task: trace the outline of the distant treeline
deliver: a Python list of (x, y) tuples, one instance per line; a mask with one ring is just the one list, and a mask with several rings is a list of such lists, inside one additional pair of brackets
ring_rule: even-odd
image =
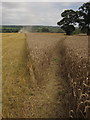
[(18, 31), (22, 32), (26, 31), (31, 32), (44, 32), (57, 33), (64, 33), (64, 32), (60, 27), (56, 27), (55, 25), (55, 27), (51, 26), (14, 26), (10, 25), (12, 26), (0, 26), (0, 33), (14, 33), (12, 32), (16, 33), (14, 32), (20, 32)]
[[(64, 33), (66, 32), (59, 27), (57, 26), (25, 26), (24, 25), (23, 30), (25, 30), (29, 32), (42, 32), (55, 33)], [(81, 30), (77, 27), (76, 27), (74, 32), (72, 33), (75, 34), (80, 34), (81, 32)]]
[(60, 27), (56, 26), (27, 26), (23, 28), (29, 32), (44, 32), (57, 33), (64, 33), (64, 32)]
[[(30, 32), (42, 32), (55, 33), (64, 33), (64, 32), (60, 27), (56, 26), (3, 26), (1, 27), (0, 25), (0, 33), (15, 33), (20, 31), (21, 32), (27, 31)], [(81, 33), (80, 29), (76, 27), (74, 32), (73, 33), (73, 34), (77, 34)]]
[(21, 30), (23, 26), (0, 26), (0, 33), (14, 33), (19, 32), (20, 28)]

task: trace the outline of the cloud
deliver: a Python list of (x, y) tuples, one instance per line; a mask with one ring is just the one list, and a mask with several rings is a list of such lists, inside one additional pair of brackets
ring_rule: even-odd
[(16, 25), (57, 25), (57, 23), (61, 18), (61, 12), (65, 9), (76, 9), (83, 3), (67, 3), (69, 2), (65, 3), (49, 2), (6, 2), (4, 3), (3, 1), (2, 6), (2, 15), (3, 13), (2, 20), (2, 24), (7, 25), (11, 25), (9, 24)]
[(0, 24), (2, 24), (2, 3), (0, 3), (0, 16), (1, 20), (0, 18)]
[(88, 0), (2, 0), (2, 2), (88, 2)]

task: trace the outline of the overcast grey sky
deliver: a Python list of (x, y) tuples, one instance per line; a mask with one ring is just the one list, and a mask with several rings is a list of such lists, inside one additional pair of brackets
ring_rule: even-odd
[(64, 11), (66, 9), (72, 9), (76, 10), (84, 3), (78, 2), (3, 2), (2, 5), (2, 24), (7, 25), (57, 25), (57, 22), (61, 19), (61, 15), (62, 11)]

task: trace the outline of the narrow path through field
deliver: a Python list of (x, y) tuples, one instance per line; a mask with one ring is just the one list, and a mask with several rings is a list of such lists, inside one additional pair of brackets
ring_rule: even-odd
[(30, 58), (32, 62), (32, 66), (31, 69), (33, 70), (29, 71), (34, 73), (30, 73), (32, 79), (33, 79), (30, 83), (33, 81), (33, 88), (31, 92), (32, 92), (32, 96), (26, 98), (25, 103), (25, 108), (24, 108), (26, 115), (26, 117), (35, 118), (63, 118), (67, 117), (67, 110), (68, 112), (67, 106), (67, 102), (65, 94), (67, 91), (66, 86), (67, 88), (67, 86), (64, 80), (61, 78), (60, 73), (60, 61), (61, 57), (60, 52), (61, 42), (67, 37), (57, 34), (40, 34), (30, 33), (32, 34), (27, 34), (27, 41), (30, 52)]

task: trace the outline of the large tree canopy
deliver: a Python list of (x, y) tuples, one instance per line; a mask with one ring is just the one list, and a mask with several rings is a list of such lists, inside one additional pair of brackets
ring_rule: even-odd
[(60, 15), (64, 18), (62, 20), (57, 23), (66, 33), (68, 35), (70, 35), (75, 29), (74, 25), (75, 25), (76, 16), (77, 16), (75, 11), (71, 9), (72, 10), (66, 10)]
[(88, 3), (84, 3), (79, 9), (78, 14), (78, 18), (79, 18), (77, 22), (79, 23), (79, 27), (80, 27), (82, 31), (86, 31), (88, 36), (89, 34), (90, 36), (90, 2), (86, 2)]
[(72, 33), (75, 29), (74, 25), (77, 23), (78, 23), (80, 28), (82, 31), (86, 31), (87, 35), (90, 35), (90, 2), (86, 2), (88, 3), (85, 3), (80, 7), (78, 11), (75, 11), (71, 9), (70, 10), (66, 10), (60, 15), (63, 17), (62, 20), (61, 20), (58, 22), (57, 23), (66, 33), (68, 35), (72, 34)]

